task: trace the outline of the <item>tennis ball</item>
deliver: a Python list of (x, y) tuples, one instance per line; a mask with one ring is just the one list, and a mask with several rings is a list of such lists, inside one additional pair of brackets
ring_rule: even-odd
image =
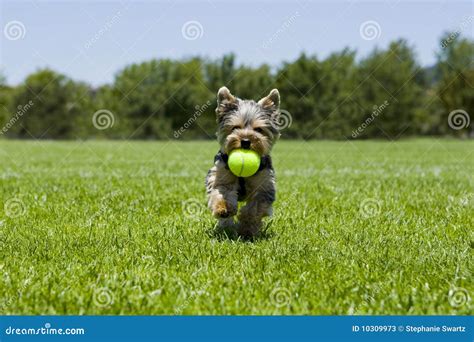
[(261, 160), (259, 155), (255, 151), (243, 149), (237, 149), (232, 151), (229, 155), (228, 161), (228, 165), (233, 174), (239, 177), (249, 177), (255, 174), (259, 168)]

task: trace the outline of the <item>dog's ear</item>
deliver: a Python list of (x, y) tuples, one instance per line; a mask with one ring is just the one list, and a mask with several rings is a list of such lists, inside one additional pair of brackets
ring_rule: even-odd
[(237, 107), (237, 100), (230, 92), (228, 88), (224, 86), (219, 89), (217, 95), (217, 106), (216, 110), (217, 118), (217, 122), (220, 122), (225, 115), (229, 112), (236, 109)]
[(258, 101), (258, 104), (264, 109), (269, 111), (270, 113), (270, 118), (272, 123), (276, 128), (276, 130), (279, 126), (280, 114), (280, 95), (278, 90), (277, 89), (273, 89), (267, 96)]
[(258, 103), (262, 108), (273, 111), (278, 111), (280, 106), (280, 95), (278, 90), (277, 89), (273, 89), (267, 96), (258, 101)]

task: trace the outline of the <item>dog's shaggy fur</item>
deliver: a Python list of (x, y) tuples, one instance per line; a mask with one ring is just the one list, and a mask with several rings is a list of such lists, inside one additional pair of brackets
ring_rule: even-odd
[[(237, 228), (240, 235), (246, 237), (253, 237), (258, 233), (262, 223), (262, 218), (272, 214), (272, 204), (275, 199), (275, 175), (271, 162), (270, 153), (273, 146), (280, 135), (278, 128), (280, 97), (278, 90), (274, 89), (268, 95), (257, 102), (250, 100), (242, 100), (233, 96), (225, 86), (218, 90), (216, 111), (218, 127), (217, 134), (220, 150), (215, 159), (214, 165), (209, 171), (206, 178), (206, 185), (208, 197), (208, 205), (214, 215), (219, 221), (220, 227), (234, 226), (233, 216), (237, 215), (238, 201), (246, 201), (246, 205), (241, 208)], [(231, 173), (227, 165), (227, 156), (233, 149), (245, 148), (253, 150), (261, 156), (262, 160), (259, 171), (251, 177), (240, 178)]]

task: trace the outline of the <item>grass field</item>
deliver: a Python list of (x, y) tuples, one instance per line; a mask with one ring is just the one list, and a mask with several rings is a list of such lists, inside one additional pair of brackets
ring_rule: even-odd
[(265, 232), (253, 243), (236, 240), (214, 230), (214, 220), (206, 208), (204, 177), (218, 148), (215, 142), (36, 142), (0, 141), (1, 164), (0, 257), (0, 314), (472, 314), (473, 277), (472, 270), (474, 211), (474, 141), (424, 139), (398, 142), (278, 142), (273, 154), (278, 189), (273, 218), (267, 223)]

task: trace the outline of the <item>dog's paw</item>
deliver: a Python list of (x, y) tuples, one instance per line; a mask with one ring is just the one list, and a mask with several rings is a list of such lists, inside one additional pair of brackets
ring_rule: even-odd
[(252, 240), (258, 235), (258, 231), (253, 229), (238, 229), (237, 232), (238, 236), (239, 236), (244, 240)]
[(234, 208), (230, 205), (224, 200), (220, 200), (213, 206), (212, 210), (214, 217), (219, 218), (227, 218), (235, 215), (237, 211), (236, 208)]
[(241, 217), (239, 222), (238, 225), (238, 229), (237, 229), (239, 236), (240, 236), (245, 239), (250, 239), (256, 236), (259, 232), (262, 225), (262, 222), (258, 220), (248, 219), (244, 219)]

